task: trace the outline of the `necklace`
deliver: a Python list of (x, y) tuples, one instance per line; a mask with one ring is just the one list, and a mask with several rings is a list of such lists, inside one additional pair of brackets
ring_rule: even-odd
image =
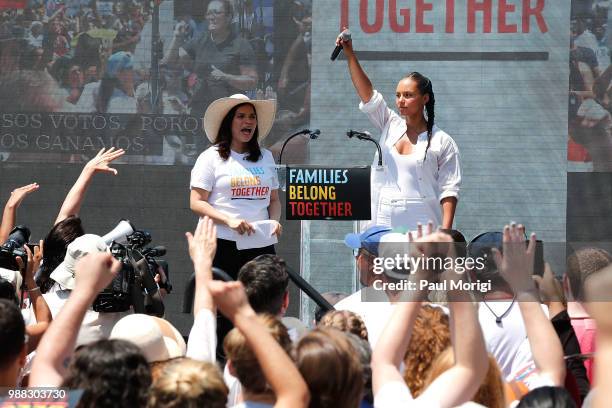
[(485, 300), (482, 301), (489, 311), (494, 315), (496, 319), (496, 322), (499, 326), (502, 322), (502, 319), (509, 313), (514, 304), (516, 299), (516, 295), (514, 295), (512, 299), (512, 301), (510, 305), (501, 315), (497, 315), (487, 303)]

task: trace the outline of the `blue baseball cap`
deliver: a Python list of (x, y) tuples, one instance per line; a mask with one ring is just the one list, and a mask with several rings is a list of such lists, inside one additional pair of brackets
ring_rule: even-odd
[(375, 256), (378, 256), (378, 246), (382, 237), (386, 234), (391, 232), (392, 228), (385, 226), (373, 226), (358, 234), (353, 233), (351, 234), (346, 234), (344, 242), (349, 248), (356, 249), (360, 249), (362, 247)]
[(131, 53), (122, 51), (120, 51), (111, 55), (107, 62), (106, 70), (106, 74), (110, 77), (115, 78), (120, 71), (133, 68), (132, 57)]

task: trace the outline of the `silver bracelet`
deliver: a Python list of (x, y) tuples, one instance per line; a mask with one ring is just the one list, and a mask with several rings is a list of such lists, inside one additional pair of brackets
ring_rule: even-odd
[(41, 287), (37, 286), (31, 289), (27, 289), (27, 292), (33, 292), (38, 290), (39, 292), (40, 290), (40, 288)]

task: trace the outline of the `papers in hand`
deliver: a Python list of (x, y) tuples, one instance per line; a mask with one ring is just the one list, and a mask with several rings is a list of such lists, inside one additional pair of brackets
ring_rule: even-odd
[(270, 220), (251, 222), (251, 224), (256, 231), (250, 235), (246, 233), (241, 235), (235, 232), (237, 250), (256, 248), (260, 248), (275, 244), (277, 243), (277, 236), (272, 234), (274, 226), (274, 222)]

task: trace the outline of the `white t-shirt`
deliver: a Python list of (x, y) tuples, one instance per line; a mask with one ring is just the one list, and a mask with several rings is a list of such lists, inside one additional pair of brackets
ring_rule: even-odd
[[(199, 156), (192, 170), (191, 175), (190, 187), (203, 189), (210, 192), (208, 202), (217, 210), (231, 217), (243, 219), (250, 222), (269, 220), (268, 208), (272, 191), (278, 189), (279, 185), (273, 157), (270, 151), (262, 148), (262, 156), (256, 163), (246, 160), (248, 153), (243, 154), (232, 151), (228, 160), (223, 160), (219, 155), (217, 146), (211, 146)], [(217, 238), (233, 241), (237, 241), (237, 233), (225, 225), (217, 224)]]
[[(480, 301), (478, 313), (479, 320), (488, 352), (494, 356), (506, 381), (510, 381), (514, 378), (514, 373), (533, 362), (533, 358), (527, 337), (524, 322), (517, 302), (512, 303), (510, 300), (498, 301), (490, 301), (485, 304)], [(504, 315), (500, 324), (496, 323), (496, 318), (488, 307), (492, 309), (496, 316), (500, 316)], [(548, 314), (547, 309), (543, 306), (546, 314)]]

